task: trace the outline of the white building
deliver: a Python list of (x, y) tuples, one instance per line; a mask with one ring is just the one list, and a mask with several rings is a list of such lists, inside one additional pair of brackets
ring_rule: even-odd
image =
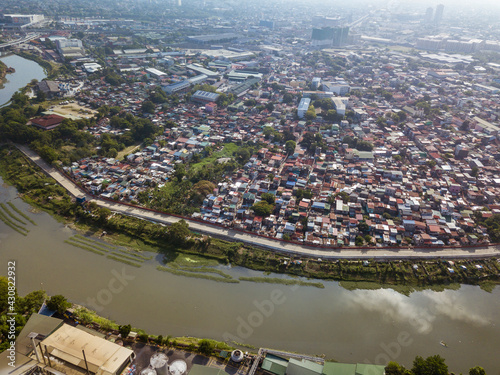
[(309, 107), (311, 102), (311, 99), (309, 98), (302, 98), (299, 104), (297, 114), (299, 118), (303, 118)]

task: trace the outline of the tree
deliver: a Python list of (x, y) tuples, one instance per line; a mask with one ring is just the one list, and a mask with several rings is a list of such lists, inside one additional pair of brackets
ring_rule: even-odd
[(270, 215), (272, 212), (274, 208), (274, 206), (263, 200), (262, 200), (253, 205), (251, 208), (255, 213), (258, 216), (266, 217)]
[(359, 140), (357, 143), (356, 148), (357, 150), (362, 151), (372, 151), (373, 149), (373, 144), (370, 142), (369, 141)]
[(209, 340), (205, 339), (201, 339), (199, 343), (199, 351), (203, 354), (210, 356), (215, 348), (215, 346), (213, 342)]
[(315, 107), (312, 105), (311, 104), (306, 112), (305, 117), (308, 120), (312, 120), (316, 119), (317, 116), (316, 115)]
[(362, 222), (358, 225), (358, 229), (362, 232), (364, 233), (368, 233), (369, 231), (369, 227), (367, 223), (363, 221), (364, 222)]
[(40, 102), (44, 102), (46, 99), (46, 95), (43, 91), (39, 90), (38, 91), (36, 97), (37, 98), (37, 102), (42, 103)]
[(186, 172), (184, 164), (178, 163), (175, 168), (174, 175), (177, 179), (180, 183), (186, 174)]
[(330, 121), (332, 122), (341, 120), (343, 116), (337, 114), (337, 111), (334, 109), (329, 109), (324, 117), (325, 117), (325, 120)]
[(63, 314), (70, 306), (71, 308), (71, 303), (68, 302), (64, 296), (60, 295), (55, 295), (50, 298), (47, 302), (47, 307), (51, 310), (55, 311), (60, 314)]
[(275, 201), (275, 196), (273, 194), (269, 193), (264, 193), (261, 195), (261, 199), (265, 201), (271, 205), (274, 205)]
[(448, 375), (448, 367), (445, 363), (444, 359), (438, 355), (434, 355), (436, 356), (431, 356), (424, 359), (420, 356), (416, 357), (413, 363), (412, 373), (415, 375)]
[(236, 160), (241, 164), (245, 164), (250, 158), (251, 155), (249, 150), (246, 148), (239, 148), (235, 153)]
[(428, 160), (426, 164), (431, 168), (435, 167), (437, 163), (436, 162), (435, 160)]
[(286, 103), (287, 104), (292, 102), (294, 98), (294, 96), (290, 93), (285, 93), (283, 96), (283, 103)]
[(181, 219), (181, 220), (172, 224), (169, 228), (168, 232), (170, 239), (174, 244), (182, 246), (185, 244), (186, 240), (190, 233), (189, 230), (189, 226), (185, 220)]
[(405, 375), (409, 372), (405, 368), (397, 363), (398, 362), (390, 361), (385, 368), (385, 375)]
[(141, 109), (144, 113), (148, 113), (153, 114), (155, 110), (155, 105), (152, 101), (148, 100), (147, 100), (142, 103)]
[(288, 140), (287, 142), (286, 140), (285, 147), (286, 153), (289, 155), (294, 153), (295, 151), (296, 146), (296, 142), (292, 140)]
[(479, 366), (475, 366), (469, 370), (469, 375), (486, 375), (486, 374), (485, 370), (481, 367)]
[(364, 241), (363, 237), (358, 235), (357, 237), (356, 235), (355, 241), (355, 245), (358, 246), (362, 246), (364, 243)]
[(21, 299), (18, 299), (18, 304), (22, 305), (22, 310), (28, 313), (28, 314), (35, 313), (39, 310), (47, 296), (46, 295), (45, 291), (41, 290), (31, 292)]
[(132, 328), (130, 324), (126, 325), (120, 325), (119, 328), (119, 332), (122, 338), (126, 339), (131, 331), (131, 327)]
[(108, 209), (104, 207), (100, 207), (97, 214), (99, 223), (103, 224), (106, 223), (107, 219), (111, 214), (112, 213), (111, 210)]

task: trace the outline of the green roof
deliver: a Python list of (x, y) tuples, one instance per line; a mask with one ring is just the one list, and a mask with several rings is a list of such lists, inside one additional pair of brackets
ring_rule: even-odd
[(195, 364), (194, 363), (191, 369), (188, 374), (191, 375), (229, 375), (228, 373), (221, 369), (204, 366)]
[(32, 341), (28, 336), (31, 332), (35, 332), (47, 336), (53, 332), (63, 324), (63, 321), (60, 319), (38, 314), (32, 314), (30, 318), (24, 327), (19, 334), (16, 340), (16, 351), (21, 354), (28, 355), (33, 350)]
[(356, 364), (349, 364), (339, 363), (329, 362), (325, 362), (325, 364), (323, 370), (323, 375), (355, 375), (356, 368)]
[(385, 375), (385, 367), (376, 365), (368, 364), (350, 364), (329, 362), (325, 362), (322, 375)]
[(300, 361), (293, 358), (291, 358), (289, 362), (289, 364), (297, 366), (308, 370), (312, 372), (314, 372), (318, 374), (322, 374), (323, 367), (324, 366), (317, 363), (310, 361), (304, 360)]
[(279, 357), (268, 354), (264, 360), (262, 364), (261, 368), (267, 371), (277, 375), (285, 375), (287, 368), (288, 364), (287, 360)]
[(384, 366), (368, 364), (359, 364), (359, 362), (356, 366), (356, 375), (384, 375), (385, 373), (385, 368)]

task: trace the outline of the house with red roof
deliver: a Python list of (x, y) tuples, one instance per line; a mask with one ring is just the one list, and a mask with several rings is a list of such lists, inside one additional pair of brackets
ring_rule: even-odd
[(46, 115), (41, 117), (30, 120), (29, 124), (33, 125), (40, 128), (44, 130), (51, 130), (55, 128), (61, 124), (65, 118), (61, 116), (53, 114), (49, 114), (51, 115)]

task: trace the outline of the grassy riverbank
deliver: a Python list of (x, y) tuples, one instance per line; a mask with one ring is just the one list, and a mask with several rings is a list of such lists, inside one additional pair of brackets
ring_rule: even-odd
[[(303, 257), (294, 257), (253, 247), (236, 242), (231, 242), (191, 233), (189, 238), (181, 244), (175, 244), (165, 226), (126, 216), (115, 214), (94, 204), (88, 205), (84, 208), (72, 201), (67, 192), (52, 179), (45, 175), (16, 149), (4, 147), (0, 149), (0, 174), (6, 182), (16, 187), (23, 199), (27, 202), (70, 224), (88, 236), (102, 237), (109, 245), (76, 236), (69, 240), (72, 245), (137, 267), (150, 257), (143, 252), (156, 252), (164, 255), (164, 265), (160, 270), (181, 276), (200, 277), (216, 281), (235, 282), (240, 281), (226, 277), (212, 267), (221, 264), (229, 264), (271, 273), (279, 273), (316, 279), (341, 281), (341, 285), (349, 289), (360, 288), (390, 287), (407, 294), (414, 290), (426, 288), (454, 288), (461, 284), (474, 284), (491, 291), (500, 281), (500, 264), (496, 259), (444, 261), (438, 260), (424, 260), (383, 262), (374, 260), (364, 261), (349, 260), (329, 261)], [(5, 210), (2, 219), (17, 229), (27, 234), (25, 230), (18, 228), (21, 223), (10, 218)], [(263, 282), (276, 282), (289, 279), (260, 278), (246, 281)]]
[(0, 62), (0, 84), (1, 84), (5, 77), (7, 73), (7, 68), (6, 64), (1, 61)]

